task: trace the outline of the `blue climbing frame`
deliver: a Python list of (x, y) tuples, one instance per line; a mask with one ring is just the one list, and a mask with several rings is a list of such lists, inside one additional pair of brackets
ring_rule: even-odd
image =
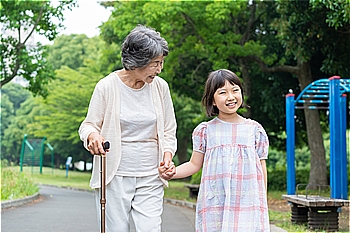
[[(346, 147), (346, 118), (347, 114), (346, 105), (346, 94), (344, 93), (350, 92), (350, 79), (342, 79), (338, 76), (334, 76), (328, 79), (320, 79), (308, 85), (300, 94), (296, 99), (294, 99), (295, 95), (291, 93), (286, 95), (286, 128), (287, 138), (286, 142), (287, 150), (287, 195), (295, 195), (296, 184), (295, 179), (295, 118), (295, 109), (302, 109), (306, 108), (311, 109), (329, 109), (330, 139), (330, 176), (331, 198), (343, 199), (348, 200), (347, 160)], [(303, 105), (307, 102), (307, 106)]]

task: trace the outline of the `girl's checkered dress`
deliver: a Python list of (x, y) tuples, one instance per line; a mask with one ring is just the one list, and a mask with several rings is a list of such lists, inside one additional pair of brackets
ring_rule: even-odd
[(201, 183), (197, 201), (196, 216), (196, 231), (215, 232), (258, 232), (269, 231), (269, 223), (267, 199), (262, 168), (260, 163), (260, 159), (267, 159), (269, 142), (266, 132), (260, 124), (253, 120), (247, 119), (242, 123), (233, 123), (225, 122), (217, 118), (208, 122), (204, 122), (197, 126), (193, 133), (193, 149), (204, 154)]

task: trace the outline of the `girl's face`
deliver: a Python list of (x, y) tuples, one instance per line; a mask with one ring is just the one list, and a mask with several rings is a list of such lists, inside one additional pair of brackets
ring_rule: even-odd
[(151, 61), (146, 67), (138, 68), (134, 69), (136, 70), (136, 75), (138, 76), (138, 80), (146, 83), (150, 83), (153, 81), (154, 77), (160, 74), (163, 68), (164, 58), (164, 56), (159, 56)]
[(222, 87), (217, 89), (214, 95), (213, 105), (217, 107), (219, 111), (218, 117), (223, 119), (230, 116), (235, 115), (237, 111), (242, 104), (242, 94), (240, 87), (237, 85), (233, 85), (228, 81), (226, 79), (225, 85)]

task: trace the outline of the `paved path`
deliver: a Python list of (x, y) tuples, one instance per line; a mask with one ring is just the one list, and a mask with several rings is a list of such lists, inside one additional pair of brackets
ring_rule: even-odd
[[(99, 226), (97, 220), (97, 214), (95, 206), (94, 196), (93, 192), (68, 189), (46, 186), (40, 186), (41, 199), (37, 201), (17, 207), (10, 208), (2, 210), (1, 215), (1, 232), (99, 232)], [(163, 221), (162, 226), (162, 232), (194, 232), (195, 213), (193, 209), (181, 206), (165, 203), (162, 218)], [(284, 230), (271, 225), (271, 231), (278, 232), (282, 232)], [(135, 231), (133, 225), (130, 231)]]
[[(95, 207), (94, 192), (73, 190), (47, 186), (41, 186), (40, 192), (42, 200), (32, 203), (13, 208), (3, 210), (1, 214), (1, 232), (99, 232), (99, 225), (97, 221), (97, 212)], [(170, 204), (164, 204), (162, 231), (167, 232), (194, 232), (194, 222), (195, 212), (191, 209)], [(135, 231), (133, 227), (130, 231)]]

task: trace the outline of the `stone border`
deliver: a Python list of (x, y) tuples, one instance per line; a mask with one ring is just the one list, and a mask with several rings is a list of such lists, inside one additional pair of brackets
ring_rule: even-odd
[(12, 200), (1, 201), (1, 211), (8, 208), (15, 207), (27, 204), (31, 202), (40, 198), (40, 186), (56, 187), (61, 188), (69, 189), (73, 190), (82, 191), (93, 192), (93, 190), (89, 190), (80, 188), (75, 188), (67, 186), (59, 186), (42, 184), (38, 184), (39, 190), (39, 192), (38, 192), (33, 195), (25, 197), (20, 199)]
[(1, 210), (12, 207), (15, 207), (23, 205), (31, 202), (40, 198), (40, 194), (38, 191), (36, 194), (19, 199), (13, 200), (1, 201)]

